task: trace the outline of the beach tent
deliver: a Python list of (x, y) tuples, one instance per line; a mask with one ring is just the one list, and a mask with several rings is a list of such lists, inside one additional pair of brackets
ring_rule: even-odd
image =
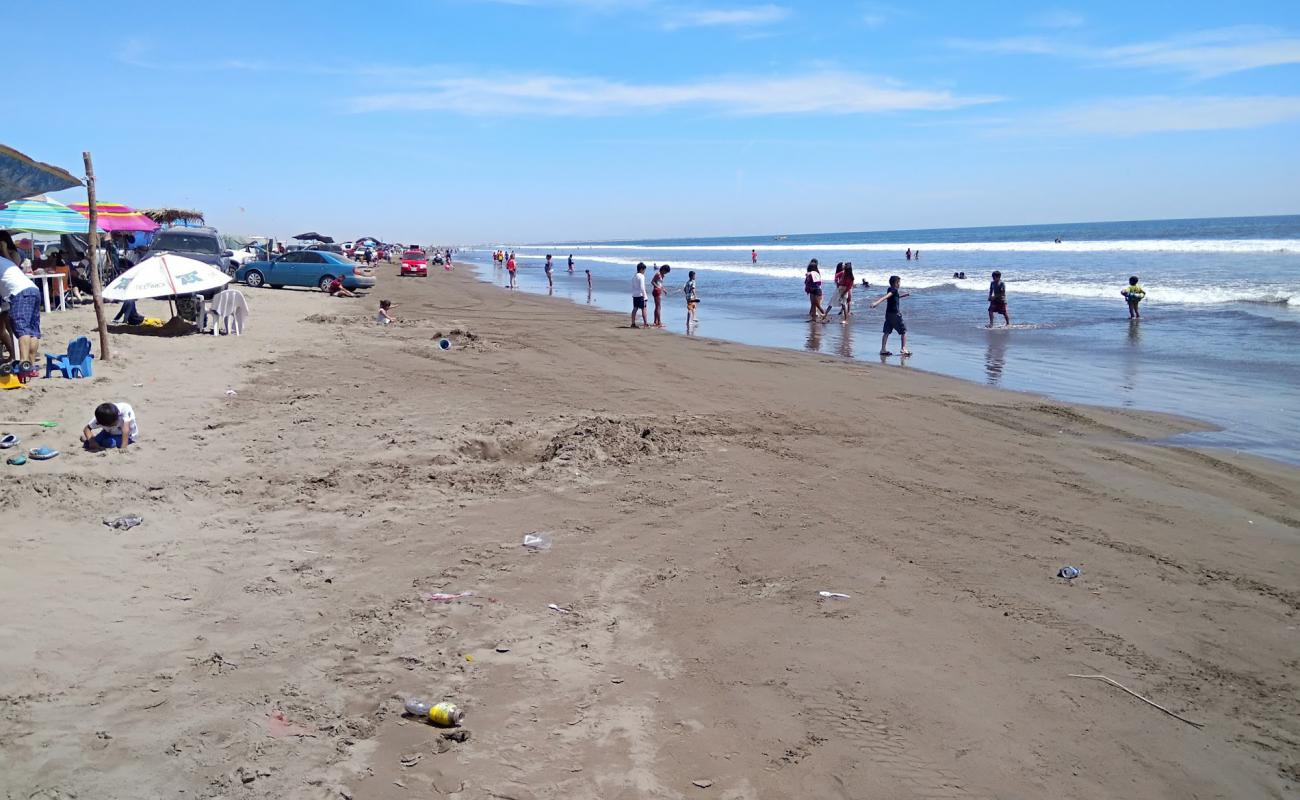
[(38, 233), (48, 233), (53, 234), (74, 233), (89, 234), (89, 219), (61, 203), (42, 197), (33, 198), (13, 200), (0, 207), (0, 229)]
[[(161, 225), (141, 213), (121, 203), (96, 202), (98, 226), (103, 230), (109, 232), (155, 232)], [(70, 208), (85, 216), (89, 217), (89, 203), (70, 203)]]
[(3, 203), (48, 192), (52, 192), (81, 185), (81, 180), (62, 169), (33, 159), (7, 146), (0, 144), (0, 203)]
[(110, 300), (137, 300), (197, 293), (224, 286), (231, 281), (231, 277), (212, 266), (196, 260), (171, 254), (161, 254), (147, 259), (117, 277), (103, 292), (103, 297)]

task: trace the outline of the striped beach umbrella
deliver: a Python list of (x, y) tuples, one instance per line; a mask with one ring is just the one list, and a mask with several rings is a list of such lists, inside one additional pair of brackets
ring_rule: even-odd
[[(97, 223), (101, 229), (110, 232), (154, 232), (161, 226), (142, 213), (121, 203), (97, 202)], [(70, 203), (69, 208), (89, 218), (89, 204), (84, 202)]]
[(81, 185), (81, 181), (63, 169), (37, 161), (12, 148), (0, 144), (0, 203), (48, 192), (52, 192)]
[(62, 203), (42, 197), (13, 200), (0, 207), (0, 229), (36, 233), (57, 234), (68, 233), (89, 234), (89, 223), (88, 219)]

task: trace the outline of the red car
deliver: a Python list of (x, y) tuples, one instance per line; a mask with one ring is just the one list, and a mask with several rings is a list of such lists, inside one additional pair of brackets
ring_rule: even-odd
[(427, 277), (428, 273), (426, 255), (423, 250), (416, 248), (409, 248), (402, 256), (400, 271), (400, 276), (414, 276)]

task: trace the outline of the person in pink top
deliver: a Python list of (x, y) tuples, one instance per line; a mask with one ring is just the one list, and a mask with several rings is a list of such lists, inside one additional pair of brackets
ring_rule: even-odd
[(509, 277), (509, 283), (508, 288), (513, 289), (517, 289), (516, 276), (516, 262), (513, 253), (511, 253), (506, 262), (506, 266)]

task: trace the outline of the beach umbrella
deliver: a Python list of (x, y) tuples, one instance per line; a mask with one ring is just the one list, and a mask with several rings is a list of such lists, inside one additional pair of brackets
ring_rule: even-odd
[[(108, 232), (154, 232), (161, 226), (140, 212), (120, 203), (96, 202), (98, 224), (101, 229)], [(70, 208), (87, 217), (89, 216), (89, 204), (82, 202), (68, 204)]]
[(190, 258), (169, 254), (161, 254), (147, 259), (119, 276), (103, 290), (104, 299), (124, 301), (146, 299), (201, 292), (224, 286), (231, 281), (230, 276), (210, 265)]
[(89, 222), (87, 218), (61, 203), (42, 197), (13, 200), (0, 207), (0, 229), (4, 229), (37, 233), (76, 233), (85, 234), (89, 233)]
[(327, 244), (334, 243), (334, 238), (314, 232), (308, 232), (292, 237), (297, 240), (312, 240)]
[(0, 143), (0, 203), (6, 203), (10, 201), (47, 192), (52, 192), (81, 185), (81, 181), (65, 170), (30, 158), (22, 153)]

